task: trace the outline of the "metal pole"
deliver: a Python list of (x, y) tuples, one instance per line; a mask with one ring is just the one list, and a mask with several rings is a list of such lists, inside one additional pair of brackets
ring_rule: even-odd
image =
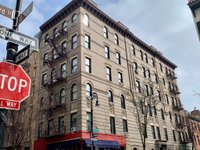
[(91, 150), (94, 150), (94, 146), (93, 135), (93, 96), (91, 96), (91, 131), (90, 135), (91, 133), (90, 138), (92, 139), (92, 143)]
[[(6, 61), (11, 63), (15, 63), (15, 57), (16, 53), (18, 50), (18, 45), (14, 43), (10, 42), (8, 42), (7, 45), (6, 49), (7, 49)], [(22, 2), (22, 0), (17, 0), (16, 3), (15, 11), (15, 15), (13, 21), (12, 29), (14, 30), (18, 30), (18, 18), (20, 14)], [(5, 123), (3, 119), (1, 117), (0, 122), (0, 150), (3, 150), (4, 134), (5, 127)], [(7, 118), (7, 115), (8, 111), (4, 109), (0, 109), (0, 113), (3, 113), (6, 118)]]

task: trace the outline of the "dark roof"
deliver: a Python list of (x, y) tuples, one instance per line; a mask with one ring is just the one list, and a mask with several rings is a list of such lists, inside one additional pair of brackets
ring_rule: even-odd
[(175, 69), (177, 66), (162, 55), (159, 51), (155, 50), (144, 42), (138, 38), (130, 31), (123, 25), (118, 22), (117, 22), (107, 15), (102, 11), (98, 8), (94, 4), (87, 0), (72, 0), (71, 2), (58, 12), (55, 15), (42, 25), (40, 26), (40, 30), (43, 32), (45, 32), (55, 25), (60, 21), (70, 14), (72, 12), (79, 7), (83, 7), (85, 9), (90, 12), (98, 18), (103, 22), (115, 29), (117, 31), (124, 36), (128, 38), (133, 42), (137, 44), (137, 45), (141, 47), (149, 53), (159, 59), (164, 63), (171, 67), (171, 68)]
[(195, 16), (195, 15), (194, 11), (199, 8), (200, 8), (200, 0), (189, 0), (188, 2), (188, 6), (189, 6), (194, 16)]

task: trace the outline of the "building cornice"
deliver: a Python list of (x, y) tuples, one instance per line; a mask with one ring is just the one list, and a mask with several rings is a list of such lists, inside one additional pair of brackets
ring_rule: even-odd
[(117, 22), (107, 15), (88, 0), (72, 0), (69, 4), (62, 9), (40, 27), (40, 28), (42, 32), (46, 32), (48, 30), (63, 19), (72, 12), (79, 7), (82, 7), (91, 13), (103, 22), (114, 29), (121, 34), (126, 37), (152, 55), (157, 58), (161, 61), (169, 66), (174, 69), (177, 67), (175, 64), (170, 61), (159, 52), (155, 50), (148, 45), (144, 42), (138, 38), (130, 31), (125, 27), (118, 22)]

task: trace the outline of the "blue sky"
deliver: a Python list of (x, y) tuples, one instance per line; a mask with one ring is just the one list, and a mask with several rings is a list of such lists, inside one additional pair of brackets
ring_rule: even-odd
[[(138, 37), (149, 45), (152, 45), (162, 52), (164, 56), (176, 64), (178, 67), (176, 71), (178, 79), (178, 83), (181, 93), (181, 100), (183, 103), (184, 108), (190, 111), (195, 107), (200, 108), (200, 96), (194, 94), (194, 91), (200, 93), (200, 46), (190, 10), (187, 4), (187, 0), (169, 0), (165, 1), (159, 0), (95, 0), (99, 8), (115, 20), (120, 21), (124, 24)], [(39, 26), (49, 19), (55, 13), (69, 3), (72, 0), (34, 0), (34, 7), (33, 11), (20, 25), (19, 31), (31, 36), (32, 36), (39, 32)], [(1, 61), (6, 54), (6, 41), (0, 38), (0, 59)], [(5, 26), (11, 28), (12, 24), (11, 19), (1, 16), (0, 17), (0, 24)], [(1, 0), (0, 3), (10, 8), (15, 9), (15, 0)], [(22, 11), (31, 3), (31, 0), (23, 0)]]

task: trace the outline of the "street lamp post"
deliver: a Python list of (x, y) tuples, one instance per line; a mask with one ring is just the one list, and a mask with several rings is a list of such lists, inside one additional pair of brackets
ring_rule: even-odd
[(96, 92), (94, 92), (90, 95), (92, 96), (88, 96), (88, 100), (90, 100), (90, 108), (91, 116), (91, 120), (90, 124), (91, 122), (90, 127), (91, 125), (90, 134), (90, 138), (92, 142), (91, 150), (92, 150), (96, 149), (94, 147), (94, 135), (93, 128), (94, 130), (93, 119), (93, 100), (96, 100), (95, 106), (99, 106), (98, 96)]

